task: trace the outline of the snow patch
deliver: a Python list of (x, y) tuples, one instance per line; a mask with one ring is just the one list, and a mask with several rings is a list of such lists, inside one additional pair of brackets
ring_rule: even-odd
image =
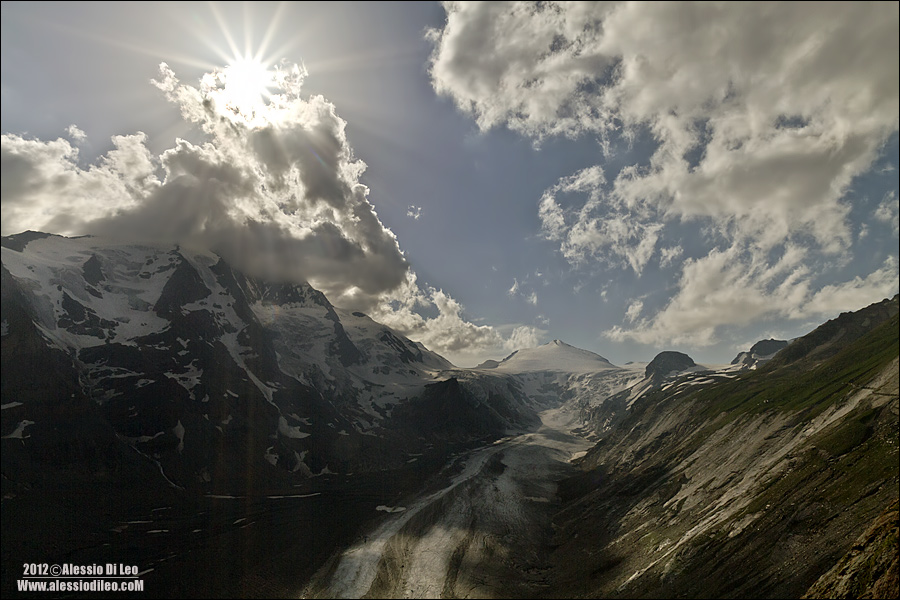
[(180, 419), (172, 430), (173, 432), (179, 440), (177, 448), (178, 453), (181, 454), (184, 448), (184, 437), (185, 429)]
[(24, 420), (19, 422), (15, 430), (11, 433), (7, 435), (2, 437), (2, 439), (26, 439), (30, 437), (30, 435), (25, 435), (24, 432), (27, 426), (35, 424), (35, 421)]
[(298, 439), (302, 439), (310, 436), (312, 434), (300, 431), (299, 426), (289, 426), (285, 417), (280, 415), (279, 420), (278, 430), (280, 434), (290, 438)]

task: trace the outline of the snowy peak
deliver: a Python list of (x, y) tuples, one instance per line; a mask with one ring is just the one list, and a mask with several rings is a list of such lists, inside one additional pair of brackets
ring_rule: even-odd
[(496, 361), (487, 361), (477, 368), (494, 368), (499, 371), (507, 373), (520, 373), (545, 371), (579, 373), (594, 372), (617, 368), (607, 360), (598, 354), (572, 346), (558, 339), (541, 346), (515, 351), (494, 367), (490, 365)]
[[(272, 485), (318, 473), (376, 469), (408, 464), (403, 452), (422, 452), (421, 419), (433, 419), (430, 428), (457, 441), (533, 425), (536, 418), (530, 403), (501, 374), (463, 373), (439, 394), (429, 392), (455, 369), (449, 361), (364, 314), (334, 307), (323, 294), (305, 282), (270, 281), (241, 273), (214, 253), (161, 243), (134, 243), (95, 237), (75, 238), (30, 232), (2, 238), (2, 337), (4, 358), (2, 435), (29, 440), (22, 452), (39, 452), (71, 412), (67, 405), (81, 402), (123, 452), (145, 458), (168, 486), (224, 490), (239, 484), (242, 474), (253, 472)], [(482, 426), (465, 431), (443, 416), (444, 409), (475, 416)], [(364, 439), (367, 452), (349, 452)], [(408, 430), (410, 414), (418, 414), (417, 426)], [(417, 407), (404, 414), (402, 407), (412, 401)], [(95, 429), (83, 429), (88, 444)], [(47, 377), (43, 366), (50, 365), (55, 377)]]

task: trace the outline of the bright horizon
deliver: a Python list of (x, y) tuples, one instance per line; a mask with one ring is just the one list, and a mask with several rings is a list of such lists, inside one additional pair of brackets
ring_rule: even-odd
[(599, 354), (617, 365), (648, 361), (664, 349), (688, 353), (697, 363), (725, 363), (760, 339), (797, 337), (838, 315), (898, 293), (898, 55), (898, 4), (827, 4), (810, 11), (802, 3), (729, 6), (638, 3), (505, 6), (472, 2), (463, 5), (427, 3), (62, 3), (2, 3), (2, 234), (32, 229), (65, 235), (97, 234), (184, 240), (215, 250), (248, 271), (311, 282), (339, 306), (363, 311), (465, 368), (555, 339)]

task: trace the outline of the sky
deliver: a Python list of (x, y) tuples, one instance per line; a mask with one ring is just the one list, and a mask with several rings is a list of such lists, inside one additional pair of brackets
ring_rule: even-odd
[(662, 349), (686, 352), (699, 363), (725, 363), (760, 339), (792, 339), (839, 315), (898, 293), (898, 116), (900, 99), (898, 3), (533, 3), (2, 2), (2, 235), (29, 230), (171, 242), (213, 250), (247, 273), (288, 281), (309, 281), (338, 306), (362, 311), (465, 367), (556, 339), (596, 352), (616, 364), (651, 360)]

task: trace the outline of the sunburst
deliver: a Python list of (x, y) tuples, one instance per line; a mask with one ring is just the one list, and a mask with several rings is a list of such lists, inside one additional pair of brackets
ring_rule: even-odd
[(225, 101), (227, 108), (240, 114), (247, 120), (251, 120), (265, 108), (271, 87), (275, 84), (274, 73), (261, 61), (252, 57), (238, 57), (227, 65), (221, 73), (222, 89), (222, 97)]

